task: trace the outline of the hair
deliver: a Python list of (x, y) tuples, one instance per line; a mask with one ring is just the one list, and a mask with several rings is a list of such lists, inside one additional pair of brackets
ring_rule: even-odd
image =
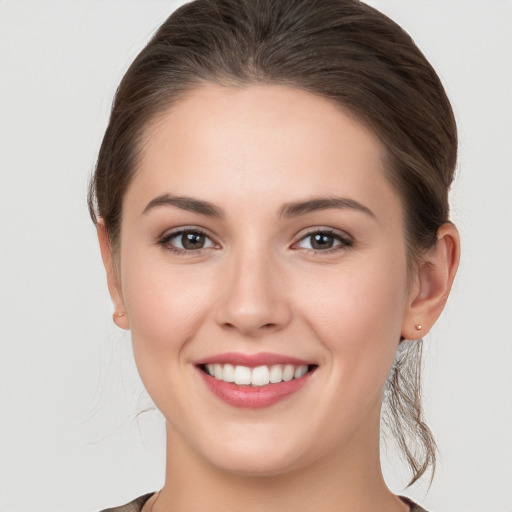
[[(411, 271), (420, 262), (422, 253), (436, 245), (438, 228), (449, 219), (448, 193), (453, 178), (457, 155), (457, 137), (455, 119), (448, 99), (438, 76), (408, 34), (384, 14), (357, 0), (196, 0), (180, 7), (163, 23), (126, 72), (115, 95), (109, 123), (102, 142), (88, 197), (89, 211), (94, 222), (103, 219), (114, 254), (119, 244), (123, 197), (134, 175), (148, 125), (191, 91), (205, 83), (239, 87), (255, 84), (278, 84), (300, 89), (329, 99), (367, 125), (379, 138), (386, 149), (385, 164), (386, 176), (400, 196), (405, 213), (404, 232)], [(383, 424), (393, 433), (411, 469), (413, 484), (430, 467), (435, 470), (436, 446), (431, 432), (424, 422), (421, 403), (421, 340), (409, 342), (401, 340), (384, 395)]]

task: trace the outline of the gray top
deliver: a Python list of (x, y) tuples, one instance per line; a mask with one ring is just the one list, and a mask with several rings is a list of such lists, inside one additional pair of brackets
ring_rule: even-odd
[[(127, 504), (119, 507), (111, 508), (106, 509), (100, 512), (141, 512), (144, 505), (154, 493), (150, 493), (139, 497)], [(404, 497), (400, 497), (404, 502), (411, 506), (410, 512), (428, 512), (408, 498)]]
[(100, 512), (141, 512), (144, 505), (154, 493), (149, 493), (139, 497), (127, 504), (119, 507), (105, 509)]

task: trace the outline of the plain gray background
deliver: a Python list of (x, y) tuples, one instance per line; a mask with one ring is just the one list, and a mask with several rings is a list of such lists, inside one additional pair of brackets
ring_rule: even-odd
[[(150, 405), (133, 367), (129, 336), (112, 325), (110, 306), (94, 230), (86, 209), (86, 188), (106, 122), (113, 93), (125, 69), (152, 33), (179, 3), (170, 0), (50, 1), (0, 0), (0, 512), (90, 512), (122, 503), (162, 485), (164, 465), (163, 422), (157, 412), (136, 413)], [(369, 2), (391, 16), (410, 33), (438, 71), (452, 100), (459, 124), (460, 159), (452, 196), (452, 216), (462, 235), (462, 264), (448, 307), (426, 342), (425, 401), (428, 419), (441, 450), (438, 473), (428, 493), (426, 482), (404, 491), (435, 512), (512, 512), (512, 340), (510, 320), (512, 313), (512, 1), (504, 0), (376, 0)], [(402, 493), (408, 475), (391, 454), (384, 470), (392, 490)]]

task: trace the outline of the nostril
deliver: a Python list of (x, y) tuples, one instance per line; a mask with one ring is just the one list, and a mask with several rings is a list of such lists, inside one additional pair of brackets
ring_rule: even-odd
[[(273, 323), (266, 323), (259, 326), (257, 325), (250, 326), (247, 330), (253, 331), (262, 330), (269, 331), (277, 328), (279, 324)], [(221, 325), (226, 329), (231, 330), (246, 330), (243, 326), (239, 327), (235, 324), (229, 322), (225, 322)]]

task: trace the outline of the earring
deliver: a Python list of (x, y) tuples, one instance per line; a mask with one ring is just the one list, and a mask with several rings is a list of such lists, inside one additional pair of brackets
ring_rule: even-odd
[(415, 327), (417, 331), (421, 331), (422, 330), (422, 326), (421, 324), (417, 324)]
[(114, 312), (113, 315), (113, 319), (115, 323), (116, 319), (117, 318), (121, 318), (125, 316), (126, 312)]

